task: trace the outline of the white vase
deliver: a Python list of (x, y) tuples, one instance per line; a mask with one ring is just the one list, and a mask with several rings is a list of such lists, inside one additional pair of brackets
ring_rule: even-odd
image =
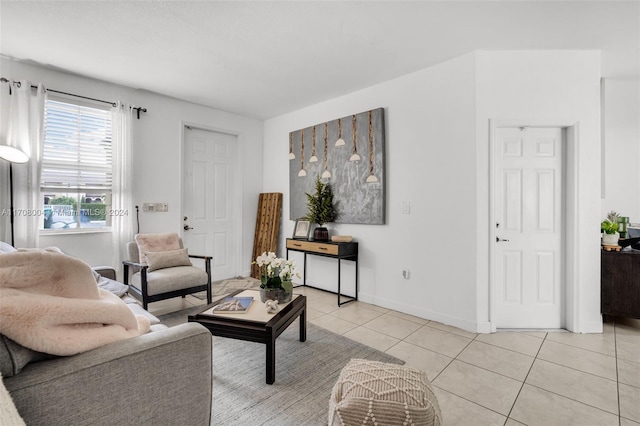
[(619, 233), (616, 232), (615, 234), (610, 234), (604, 233), (602, 239), (602, 244), (605, 245), (612, 246), (616, 246), (618, 245), (619, 237)]

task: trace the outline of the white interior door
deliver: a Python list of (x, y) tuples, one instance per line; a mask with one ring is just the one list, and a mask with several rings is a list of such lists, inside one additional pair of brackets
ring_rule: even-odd
[(237, 136), (185, 126), (183, 197), (184, 230), (183, 234), (184, 242), (190, 253), (213, 255), (212, 268), (213, 281), (238, 276), (238, 249), (240, 245), (239, 231), (240, 227), (239, 207), (240, 191), (236, 189), (240, 181), (234, 173), (237, 169)]
[(564, 208), (563, 204), (564, 176), (563, 170), (565, 145), (562, 128), (507, 127), (497, 129), (494, 148), (494, 165), (495, 186), (494, 191), (495, 245), (494, 256), (495, 322), (496, 328), (562, 328), (564, 320)]

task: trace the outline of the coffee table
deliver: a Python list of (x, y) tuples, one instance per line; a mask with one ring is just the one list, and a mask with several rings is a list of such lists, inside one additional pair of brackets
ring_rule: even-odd
[(246, 313), (232, 313), (212, 312), (213, 307), (222, 301), (224, 297), (208, 306), (199, 313), (188, 317), (188, 322), (196, 322), (207, 328), (213, 335), (266, 344), (266, 384), (273, 384), (275, 380), (275, 360), (276, 338), (286, 330), (299, 316), (300, 330), (299, 340), (302, 342), (306, 341), (306, 296), (294, 294), (290, 302), (280, 305), (280, 310), (274, 314), (267, 314), (265, 306), (260, 300), (260, 294), (258, 290), (239, 290), (226, 296), (253, 297), (254, 301)]

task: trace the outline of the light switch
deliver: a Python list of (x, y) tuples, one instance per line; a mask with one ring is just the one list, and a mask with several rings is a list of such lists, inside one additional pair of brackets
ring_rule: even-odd
[(406, 201), (402, 201), (404, 202), (401, 202), (401, 212), (404, 214), (410, 214), (410, 202)]
[(143, 203), (143, 211), (146, 212), (168, 212), (168, 203)]

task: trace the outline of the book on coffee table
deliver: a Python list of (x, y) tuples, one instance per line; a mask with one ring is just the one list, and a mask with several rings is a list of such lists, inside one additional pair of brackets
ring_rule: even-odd
[(227, 297), (212, 309), (213, 313), (245, 313), (253, 301), (253, 297)]

